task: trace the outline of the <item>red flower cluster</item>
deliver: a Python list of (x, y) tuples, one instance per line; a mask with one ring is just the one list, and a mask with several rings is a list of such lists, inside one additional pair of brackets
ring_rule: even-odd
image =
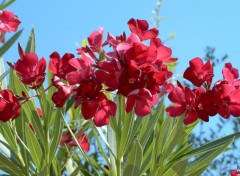
[[(77, 145), (76, 143), (71, 135), (72, 134), (68, 131), (64, 133), (63, 133), (60, 141), (60, 145), (62, 146), (66, 145), (70, 147), (76, 147)], [(80, 129), (78, 136), (77, 135), (77, 140), (79, 143), (81, 147), (84, 151), (88, 152), (90, 148), (90, 143), (88, 142), (86, 134), (82, 133), (82, 132)], [(75, 130), (72, 131), (75, 132)]]
[[(115, 37), (109, 33), (106, 41), (103, 41), (103, 31), (102, 27), (92, 33), (88, 38), (88, 45), (77, 49), (81, 58), (76, 58), (71, 54), (67, 53), (62, 57), (56, 52), (50, 55), (50, 71), (54, 74), (53, 81), (53, 85), (59, 90), (53, 95), (52, 99), (55, 103), (57, 107), (62, 107), (70, 96), (75, 100), (75, 107), (81, 106), (81, 110), (82, 114), (85, 119), (93, 119), (96, 126), (102, 126), (109, 123), (109, 118), (115, 115), (116, 111), (116, 105), (113, 101), (109, 100), (105, 94), (109, 92), (115, 92), (124, 96), (127, 98), (126, 105), (126, 111), (129, 112), (133, 109), (137, 115), (141, 117), (145, 116), (151, 112), (151, 107), (157, 103), (158, 97), (166, 93), (166, 87), (170, 87), (166, 80), (172, 76), (172, 72), (168, 70), (167, 63), (176, 61), (176, 58), (171, 58), (172, 50), (164, 45), (158, 37), (158, 29), (148, 29), (148, 23), (144, 20), (138, 20), (132, 19), (127, 23), (132, 33), (127, 37), (125, 33)], [(105, 46), (110, 46), (112, 50), (105, 50)]]
[(212, 65), (210, 61), (208, 61), (204, 65), (202, 59), (198, 58), (195, 58), (190, 61), (190, 65), (184, 73), (184, 78), (190, 81), (194, 85), (198, 88), (190, 89), (189, 87), (185, 87), (178, 82), (178, 87), (176, 87), (169, 93), (168, 98), (175, 105), (167, 107), (166, 111), (170, 116), (175, 117), (179, 116), (185, 113), (184, 124), (190, 124), (194, 122), (199, 118), (204, 121), (209, 121), (209, 116), (213, 116), (217, 114), (225, 118), (229, 118), (230, 114), (235, 117), (240, 117), (240, 88), (239, 90), (240, 82), (239, 75), (237, 69), (232, 67), (231, 63), (226, 63), (222, 71), (223, 75), (223, 79), (218, 81), (211, 87), (212, 79), (214, 75)]

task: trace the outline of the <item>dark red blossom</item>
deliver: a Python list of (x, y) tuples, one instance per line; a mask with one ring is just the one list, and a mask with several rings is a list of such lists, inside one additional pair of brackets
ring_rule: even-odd
[(62, 82), (61, 81), (59, 77), (55, 76), (54, 76), (52, 80), (53, 85), (57, 88), (58, 91), (53, 94), (52, 99), (56, 106), (57, 107), (62, 107), (70, 96), (72, 91), (74, 88), (74, 86), (69, 86), (65, 84)]
[(0, 120), (4, 122), (5, 122), (11, 119), (15, 119), (20, 113), (20, 104), (17, 97), (9, 90), (1, 90), (0, 93)]
[(16, 15), (15, 16), (12, 12), (5, 10), (0, 12), (0, 35), (2, 35), (7, 32), (14, 32), (16, 31), (18, 27), (21, 22)]
[(35, 53), (31, 53), (27, 54), (25, 53), (20, 45), (20, 43), (18, 46), (20, 58), (15, 65), (13, 65), (9, 63), (10, 66), (13, 67), (16, 72), (21, 76), (20, 81), (28, 86), (33, 89), (36, 89), (40, 87), (44, 81), (45, 77), (46, 61), (43, 57), (39, 60), (38, 61), (38, 57)]
[(111, 89), (114, 90), (118, 88), (119, 84), (119, 79), (123, 71), (122, 67), (120, 63), (117, 59), (112, 59), (114, 60), (102, 62), (98, 62), (99, 69), (95, 71), (96, 78), (102, 83), (103, 83)]
[(70, 53), (68, 53), (64, 54), (62, 58), (60, 57), (59, 53), (55, 51), (50, 55), (49, 70), (55, 75), (63, 79), (66, 79), (66, 75), (71, 72), (76, 70), (70, 63), (69, 65), (69, 61), (74, 58), (74, 55)]
[(100, 27), (97, 31), (93, 31), (89, 37), (88, 38), (88, 42), (93, 52), (98, 52), (98, 54), (101, 50), (102, 46), (103, 32), (103, 28)]
[[(233, 84), (235, 81), (239, 76), (238, 69), (234, 68), (231, 63), (225, 63), (225, 67), (223, 68), (222, 73), (225, 81), (226, 80), (229, 84)], [(238, 79), (237, 83), (239, 81)]]
[(231, 115), (235, 117), (239, 117), (240, 115), (240, 90), (235, 87), (234, 85), (228, 84), (222, 84), (216, 89), (215, 90), (216, 92), (214, 97), (214, 101), (217, 107), (217, 110), (218, 114), (225, 118), (229, 118), (230, 116)]
[(128, 21), (128, 25), (131, 31), (132, 32), (138, 35), (141, 40), (145, 40), (153, 38), (156, 38), (158, 34), (158, 30), (155, 28), (148, 30), (149, 26), (147, 21), (145, 20), (133, 19), (133, 18)]
[(213, 72), (213, 68), (211, 63), (209, 59), (204, 65), (201, 58), (195, 58), (189, 61), (190, 66), (185, 70), (183, 77), (191, 82), (196, 86), (199, 87), (205, 82), (206, 82), (208, 87), (211, 85), (212, 79), (214, 75)]
[[(65, 131), (67, 132), (63, 133), (61, 138), (60, 143), (61, 146), (66, 145), (70, 147), (76, 147), (77, 145), (77, 144), (73, 138), (70, 132), (69, 131)], [(77, 137), (77, 140), (81, 147), (84, 151), (88, 152), (90, 148), (90, 144), (87, 139), (87, 135), (81, 132), (83, 131), (80, 130)], [(77, 130), (73, 130), (74, 133)]]
[(185, 112), (184, 123), (185, 125), (190, 124), (194, 122), (199, 118), (204, 121), (209, 121), (209, 116), (215, 116), (217, 112), (217, 108), (214, 103), (214, 92), (210, 90), (211, 91), (204, 92), (206, 91), (202, 88), (198, 88), (193, 90), (187, 87), (183, 87), (178, 81), (178, 87), (174, 88), (169, 94), (168, 97), (171, 102), (175, 104), (166, 108), (166, 113), (172, 117), (182, 116)]
[(126, 111), (127, 113), (131, 111), (134, 107), (134, 111), (139, 117), (143, 117), (149, 114), (150, 114), (152, 106), (154, 106), (157, 102), (157, 94), (155, 93), (150, 92), (148, 89), (143, 88), (141, 89), (136, 89), (130, 92), (127, 97), (126, 106)]

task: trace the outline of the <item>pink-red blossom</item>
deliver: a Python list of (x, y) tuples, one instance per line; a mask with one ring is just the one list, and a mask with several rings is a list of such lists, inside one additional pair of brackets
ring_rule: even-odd
[(208, 87), (209, 85), (210, 87), (212, 80), (213, 76), (214, 76), (213, 72), (213, 68), (211, 63), (209, 59), (204, 65), (201, 58), (195, 58), (189, 61), (190, 66), (185, 70), (184, 75), (183, 75), (185, 79), (189, 80), (192, 84), (198, 87), (200, 87), (204, 83), (206, 82)]
[(5, 122), (11, 119), (15, 119), (20, 113), (20, 104), (17, 97), (9, 90), (1, 90), (0, 93), (0, 120), (4, 122)]
[(5, 10), (0, 12), (0, 35), (2, 35), (7, 32), (14, 32), (16, 31), (18, 27), (21, 22), (16, 15), (15, 16), (12, 12)]
[(38, 56), (34, 53), (33, 52), (28, 54), (25, 53), (20, 45), (20, 43), (18, 46), (20, 58), (15, 65), (9, 64), (12, 68), (13, 67), (16, 72), (21, 76), (20, 79), (21, 82), (29, 86), (30, 88), (35, 89), (39, 88), (42, 84), (43, 83), (45, 78), (46, 61), (43, 57), (39, 60), (38, 61)]

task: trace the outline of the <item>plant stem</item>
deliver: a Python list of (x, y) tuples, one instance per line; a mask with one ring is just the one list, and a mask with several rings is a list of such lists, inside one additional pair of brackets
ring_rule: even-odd
[(27, 168), (26, 167), (21, 154), (22, 153), (18, 152), (17, 156), (20, 164), (24, 173), (26, 176), (30, 176)]
[(121, 176), (122, 175), (121, 172), (121, 159), (119, 158), (117, 159), (116, 160), (116, 164), (117, 172), (117, 176)]

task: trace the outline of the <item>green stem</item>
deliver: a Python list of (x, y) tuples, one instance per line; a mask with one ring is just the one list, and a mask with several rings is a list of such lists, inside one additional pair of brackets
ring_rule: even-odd
[(22, 153), (18, 152), (17, 156), (22, 169), (22, 170), (26, 176), (30, 176), (27, 168), (26, 167), (21, 154)]
[(116, 164), (117, 172), (117, 176), (121, 176), (122, 175), (121, 172), (121, 159), (116, 159)]

